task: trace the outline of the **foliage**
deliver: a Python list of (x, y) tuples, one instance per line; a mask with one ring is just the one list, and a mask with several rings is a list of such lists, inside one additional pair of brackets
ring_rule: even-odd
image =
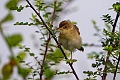
[[(38, 56), (37, 57), (35, 53), (30, 52), (30, 48), (25, 46), (26, 45), (23, 45), (19, 42), (22, 42), (23, 39), (20, 33), (19, 35), (18, 33), (9, 35), (6, 36), (3, 29), (2, 28), (2, 24), (5, 24), (3, 23), (11, 21), (15, 18), (14, 17), (12, 13), (14, 9), (15, 10), (18, 12), (20, 12), (26, 8), (30, 8), (30, 5), (26, 4), (25, 6), (21, 5), (19, 7), (18, 3), (22, 1), (18, 0), (11, 0), (6, 3), (6, 7), (9, 11), (7, 15), (0, 21), (0, 25), (1, 33), (9, 48), (11, 55), (10, 62), (6, 63), (2, 68), (2, 75), (4, 76), (0, 78), (3, 80), (10, 79), (12, 75), (14, 72), (14, 67), (17, 67), (18, 76), (19, 74), (23, 79), (24, 80), (28, 78), (29, 79), (39, 79), (39, 76), (37, 75), (40, 75), (40, 79), (44, 78), (45, 80), (51, 80), (55, 75), (66, 74), (72, 73), (71, 71), (67, 71), (59, 72), (59, 70), (57, 68), (53, 70), (52, 67), (57, 66), (55, 65), (60, 64), (60, 62), (64, 60), (65, 62), (63, 54), (61, 53), (60, 49), (56, 49), (57, 47), (57, 45), (52, 42), (51, 37), (51, 36), (47, 30), (45, 26), (42, 21), (38, 19), (37, 14), (32, 14), (30, 20), (33, 21), (29, 23), (28, 21), (24, 22), (19, 22), (19, 21), (14, 24), (14, 25), (18, 26), (17, 25), (37, 26), (38, 27), (38, 31), (35, 32), (38, 33), (42, 35), (42, 37), (40, 37), (40, 41), (44, 42), (40, 44), (40, 55)], [(56, 0), (51, 2), (47, 2), (42, 0), (35, 0), (35, 4), (34, 6), (36, 7), (36, 11), (42, 11), (40, 14), (42, 13), (43, 19), (44, 17), (45, 22), (49, 27), (50, 31), (54, 34), (56, 34), (55, 30), (53, 28), (57, 26), (53, 26), (53, 22), (57, 21), (59, 15), (58, 14), (63, 11), (62, 5), (63, 6), (66, 2), (66, 4), (71, 2), (71, 0), (62, 1), (58, 1)], [(27, 52), (28, 54), (36, 60), (35, 67), (30, 64), (31, 63), (26, 63), (25, 59), (26, 55)], [(13, 50), (14, 47), (18, 47), (24, 51), (19, 53), (18, 54), (17, 56), (15, 56)], [(21, 63), (26, 65), (28, 67), (21, 66)], [(27, 76), (31, 75), (34, 77), (29, 77)], [(52, 36), (56, 37), (57, 36), (53, 35)], [(69, 55), (70, 54), (66, 55), (69, 56)], [(41, 58), (41, 60), (38, 59)], [(75, 62), (75, 60), (72, 61)], [(42, 56), (44, 57), (41, 57)], [(44, 77), (43, 76), (44, 74)]]
[[(18, 55), (14, 55), (13, 48), (16, 47), (17, 47), (17, 46), (23, 39), (21, 35), (21, 34), (18, 33), (9, 35), (5, 35), (3, 28), (3, 26), (1, 26), (7, 22), (12, 21), (14, 18), (12, 11), (10, 11), (11, 6), (12, 7), (16, 7), (20, 1), (18, 0), (11, 0), (7, 2), (6, 5), (7, 10), (8, 8), (8, 12), (7, 14), (4, 18), (0, 20), (0, 32), (3, 38), (7, 45), (11, 55), (9, 57), (9, 61), (3, 65), (1, 69), (2, 75), (1, 77), (0, 75), (0, 79), (3, 80), (9, 80), (13, 74), (15, 72), (13, 71), (16, 66), (18, 70), (18, 74), (20, 74), (24, 80), (25, 79), (26, 79), (28, 75), (28, 74), (32, 71), (27, 68), (25, 69), (25, 67), (21, 66), (20, 61), (19, 63), (20, 59), (23, 60), (24, 60), (26, 55), (25, 54), (27, 53), (23, 52), (18, 53)], [(21, 72), (24, 68), (24, 72), (26, 70), (26, 73), (22, 74), (21, 73)]]
[(120, 35), (120, 32), (116, 30), (115, 32), (115, 30), (119, 15), (120, 9), (120, 4), (119, 2), (115, 2), (117, 3), (114, 3), (110, 9), (110, 10), (114, 9), (112, 10), (116, 11), (117, 14), (115, 19), (112, 19), (111, 15), (110, 17), (110, 14), (103, 15), (103, 17), (101, 17), (104, 22), (105, 22), (106, 28), (103, 29), (102, 34), (102, 35), (98, 33), (101, 31), (98, 27), (97, 25), (96, 27), (96, 22), (93, 20), (92, 22), (97, 32), (95, 35), (96, 36), (103, 38), (101, 39), (101, 43), (103, 50), (104, 51), (97, 53), (99, 52), (93, 52), (88, 55), (88, 58), (96, 60), (95, 61), (95, 63), (92, 63), (92, 67), (96, 69), (96, 71), (84, 71), (85, 75), (86, 73), (88, 77), (84, 80), (97, 80), (97, 77), (101, 77), (102, 80), (106, 80), (106, 77), (108, 73), (112, 73), (114, 75), (113, 80), (115, 80), (116, 76), (116, 74), (120, 72), (120, 68), (118, 63), (119, 63), (120, 58), (119, 57), (120, 54), (119, 49), (120, 48), (119, 44), (120, 38), (119, 39)]
[[(74, 74), (77, 80), (79, 80), (78, 75), (75, 71), (73, 66), (72, 65), (73, 63), (77, 61), (78, 60), (73, 59), (72, 61), (66, 58), (70, 56), (69, 52), (68, 54), (64, 54), (64, 50), (63, 50), (60, 45), (60, 48), (56, 37), (57, 31), (55, 30), (56, 26), (53, 24), (59, 20), (61, 14), (64, 14), (65, 10), (65, 7), (62, 7), (72, 2), (74, 0), (54, 0), (50, 2), (45, 0), (34, 0), (34, 6), (28, 1), (30, 0), (26, 0), (27, 4), (25, 6), (21, 5), (17, 5), (22, 1), (20, 0), (11, 0), (6, 3), (6, 8), (8, 9), (8, 13), (4, 18), (0, 20), (0, 32), (9, 49), (10, 53), (9, 61), (2, 66), (4, 67), (1, 68), (3, 76), (0, 76), (0, 79), (5, 80), (10, 80), (14, 72), (14, 68), (17, 67), (17, 71), (18, 75), (22, 77), (23, 80), (29, 79), (36, 80), (52, 80), (56, 75), (73, 74)], [(102, 47), (104, 51), (98, 52), (94, 52), (94, 51), (88, 54), (88, 59), (92, 59), (96, 61), (90, 66), (96, 70), (94, 71), (84, 71), (83, 73), (87, 75), (87, 78), (83, 79), (85, 80), (97, 80), (98, 77), (101, 77), (102, 80), (106, 80), (106, 77), (108, 73), (112, 73), (114, 75), (113, 80), (115, 80), (117, 72), (118, 73), (120, 73), (120, 67), (119, 63), (120, 59), (120, 32), (116, 30), (115, 31), (120, 11), (120, 3), (118, 2), (117, 2), (112, 5), (112, 9), (111, 7), (110, 10), (114, 10), (117, 14), (115, 19), (114, 19), (109, 15), (111, 14), (106, 14), (101, 17), (102, 19), (105, 23), (106, 28), (103, 29), (103, 30), (98, 27), (96, 21), (92, 20), (92, 23), (96, 31), (97, 32), (93, 35), (99, 37), (101, 42), (101, 45), (92, 44), (84, 43), (83, 46), (90, 47), (88, 46), (98, 47)], [(17, 33), (9, 35), (5, 35), (3, 28), (3, 24), (7, 22), (12, 21), (14, 18), (13, 14), (13, 10), (20, 12), (26, 8), (28, 9), (31, 8), (36, 13), (32, 13), (31, 18), (30, 17), (31, 22), (25, 21), (27, 22), (20, 22), (18, 21), (13, 25), (18, 26), (16, 25), (36, 26), (39, 30), (35, 32), (42, 35), (41, 36), (40, 38), (39, 38), (42, 43), (40, 43), (40, 54), (38, 55), (34, 54), (36, 53), (31, 52), (31, 49), (25, 45), (20, 44), (23, 40), (22, 35)], [(63, 71), (59, 71), (58, 67), (56, 66), (62, 62), (63, 61), (68, 65), (70, 66), (71, 70)], [(29, 63), (26, 63), (25, 59), (26, 57), (26, 53), (28, 53), (30, 57), (34, 58), (35, 60), (34, 65), (30, 64), (33, 62)], [(23, 51), (15, 55), (13, 49), (14, 48), (16, 48), (14, 47), (18, 47)], [(73, 21), (72, 24), (77, 24), (77, 23)], [(52, 41), (54, 40), (57, 44), (57, 45)], [(24, 64), (28, 67), (26, 67), (21, 64)]]

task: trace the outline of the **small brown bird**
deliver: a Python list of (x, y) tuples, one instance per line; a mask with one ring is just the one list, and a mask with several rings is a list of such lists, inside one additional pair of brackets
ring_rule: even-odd
[(65, 49), (70, 51), (71, 53), (71, 60), (72, 58), (72, 52), (73, 52), (77, 49), (81, 51), (84, 51), (84, 48), (82, 46), (82, 38), (80, 36), (79, 28), (75, 25), (70, 22), (70, 21), (65, 20), (61, 22), (60, 22), (58, 30), (60, 31), (60, 33), (58, 37), (58, 41)]

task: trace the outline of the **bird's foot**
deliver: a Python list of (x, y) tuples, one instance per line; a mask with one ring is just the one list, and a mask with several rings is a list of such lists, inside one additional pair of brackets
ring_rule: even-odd
[(70, 59), (70, 63), (73, 64), (73, 60), (71, 55)]
[(59, 43), (58, 43), (57, 47), (60, 48), (60, 46), (63, 44)]
[(70, 57), (70, 64), (73, 64), (73, 61)]

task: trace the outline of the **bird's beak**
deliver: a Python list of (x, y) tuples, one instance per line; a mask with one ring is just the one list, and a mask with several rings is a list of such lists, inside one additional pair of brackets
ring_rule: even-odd
[(64, 28), (60, 27), (62, 28), (57, 28), (57, 30), (62, 30)]

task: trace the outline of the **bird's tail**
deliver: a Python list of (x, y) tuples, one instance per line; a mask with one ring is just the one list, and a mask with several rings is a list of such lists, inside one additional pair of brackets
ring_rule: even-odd
[(84, 48), (82, 47), (79, 49), (77, 50), (79, 50), (83, 52), (84, 52)]

